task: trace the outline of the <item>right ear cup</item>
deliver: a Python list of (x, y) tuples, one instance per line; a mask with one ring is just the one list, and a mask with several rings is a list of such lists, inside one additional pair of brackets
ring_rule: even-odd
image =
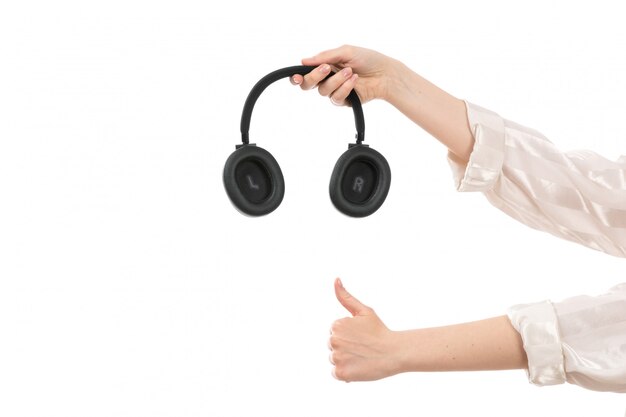
[(365, 217), (375, 212), (383, 204), (389, 191), (391, 179), (391, 173), (389, 165), (385, 158), (378, 152), (366, 145), (360, 144), (351, 144), (349, 149), (339, 158), (332, 173), (329, 188), (331, 201), (340, 212), (352, 217)]
[(230, 155), (225, 164), (223, 180), (226, 191), (231, 201), (237, 209), (246, 214), (253, 216), (259, 216), (267, 214), (275, 210), (281, 203), (284, 195), (285, 187), (282, 172), (276, 160), (268, 151), (253, 144), (239, 145), (237, 150)]

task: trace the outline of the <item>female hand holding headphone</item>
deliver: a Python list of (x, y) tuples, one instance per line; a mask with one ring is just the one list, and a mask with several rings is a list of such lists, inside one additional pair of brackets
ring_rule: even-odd
[[(383, 99), (391, 104), (441, 142), (449, 149), (452, 158), (460, 162), (467, 162), (473, 146), (474, 140), (467, 121), (465, 105), (463, 101), (454, 97), (417, 74), (401, 62), (375, 51), (353, 46), (345, 45), (338, 48), (325, 51), (314, 56), (302, 60), (303, 65), (319, 66), (305, 76), (297, 75), (291, 76), (291, 82), (300, 86), (304, 91), (317, 87), (320, 94), (329, 97), (335, 105), (347, 105), (346, 99), (351, 90), (355, 89), (362, 103), (377, 99)], [(322, 82), (333, 68), (338, 72)]]
[[(320, 95), (329, 97), (335, 105), (347, 105), (346, 98), (352, 89), (356, 89), (362, 104), (375, 99), (385, 99), (389, 89), (390, 75), (393, 70), (394, 64), (400, 64), (392, 59), (382, 54), (372, 50), (346, 45), (336, 49), (329, 50), (302, 60), (303, 65), (319, 66), (317, 69), (304, 76), (295, 74), (291, 79), (292, 83), (298, 85), (304, 90), (309, 90), (317, 87)], [(335, 75), (322, 82), (332, 69), (336, 71)]]

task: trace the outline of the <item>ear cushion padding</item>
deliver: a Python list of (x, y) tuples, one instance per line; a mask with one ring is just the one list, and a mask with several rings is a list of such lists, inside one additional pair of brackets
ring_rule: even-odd
[(331, 201), (340, 212), (352, 217), (365, 217), (375, 212), (383, 204), (389, 191), (391, 179), (391, 173), (388, 162), (380, 153), (365, 145), (354, 145), (342, 154), (336, 164), (331, 177), (329, 188)]
[(266, 150), (251, 144), (242, 146), (230, 155), (224, 167), (223, 181), (228, 196), (235, 207), (242, 212), (251, 216), (261, 216), (272, 212), (279, 206), (283, 199), (285, 188), (282, 172), (275, 158)]

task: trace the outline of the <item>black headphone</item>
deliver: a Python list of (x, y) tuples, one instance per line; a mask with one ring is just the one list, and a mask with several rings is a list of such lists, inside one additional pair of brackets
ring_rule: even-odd
[[(272, 155), (264, 149), (249, 143), (249, 128), (253, 107), (261, 93), (273, 82), (297, 74), (304, 75), (316, 68), (312, 66), (293, 66), (280, 69), (270, 73), (257, 82), (250, 92), (244, 105), (241, 121), (242, 144), (236, 145), (236, 149), (227, 160), (224, 168), (223, 181), (228, 196), (237, 209), (247, 215), (258, 216), (268, 214), (277, 208), (282, 201), (285, 190), (284, 180), (280, 167)], [(331, 201), (340, 212), (353, 217), (365, 217), (375, 212), (383, 203), (389, 191), (391, 178), (389, 164), (381, 154), (363, 143), (364, 137), (364, 118), (361, 103), (356, 92), (352, 89), (348, 98), (354, 113), (356, 129), (356, 143), (350, 143), (347, 151), (342, 154), (335, 166), (331, 176), (329, 188)]]

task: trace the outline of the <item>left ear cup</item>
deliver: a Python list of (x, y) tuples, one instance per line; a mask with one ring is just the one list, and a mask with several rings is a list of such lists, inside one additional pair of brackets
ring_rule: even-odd
[(332, 173), (329, 188), (331, 201), (340, 212), (352, 217), (365, 217), (375, 212), (383, 204), (389, 191), (391, 179), (391, 173), (389, 165), (385, 158), (378, 152), (366, 145), (353, 145), (339, 158)]
[(268, 151), (253, 144), (240, 146), (227, 160), (224, 169), (223, 180), (226, 191), (231, 201), (237, 209), (246, 214), (253, 216), (259, 216), (267, 214), (275, 210), (281, 203), (284, 195), (285, 187), (282, 172), (276, 160)]

